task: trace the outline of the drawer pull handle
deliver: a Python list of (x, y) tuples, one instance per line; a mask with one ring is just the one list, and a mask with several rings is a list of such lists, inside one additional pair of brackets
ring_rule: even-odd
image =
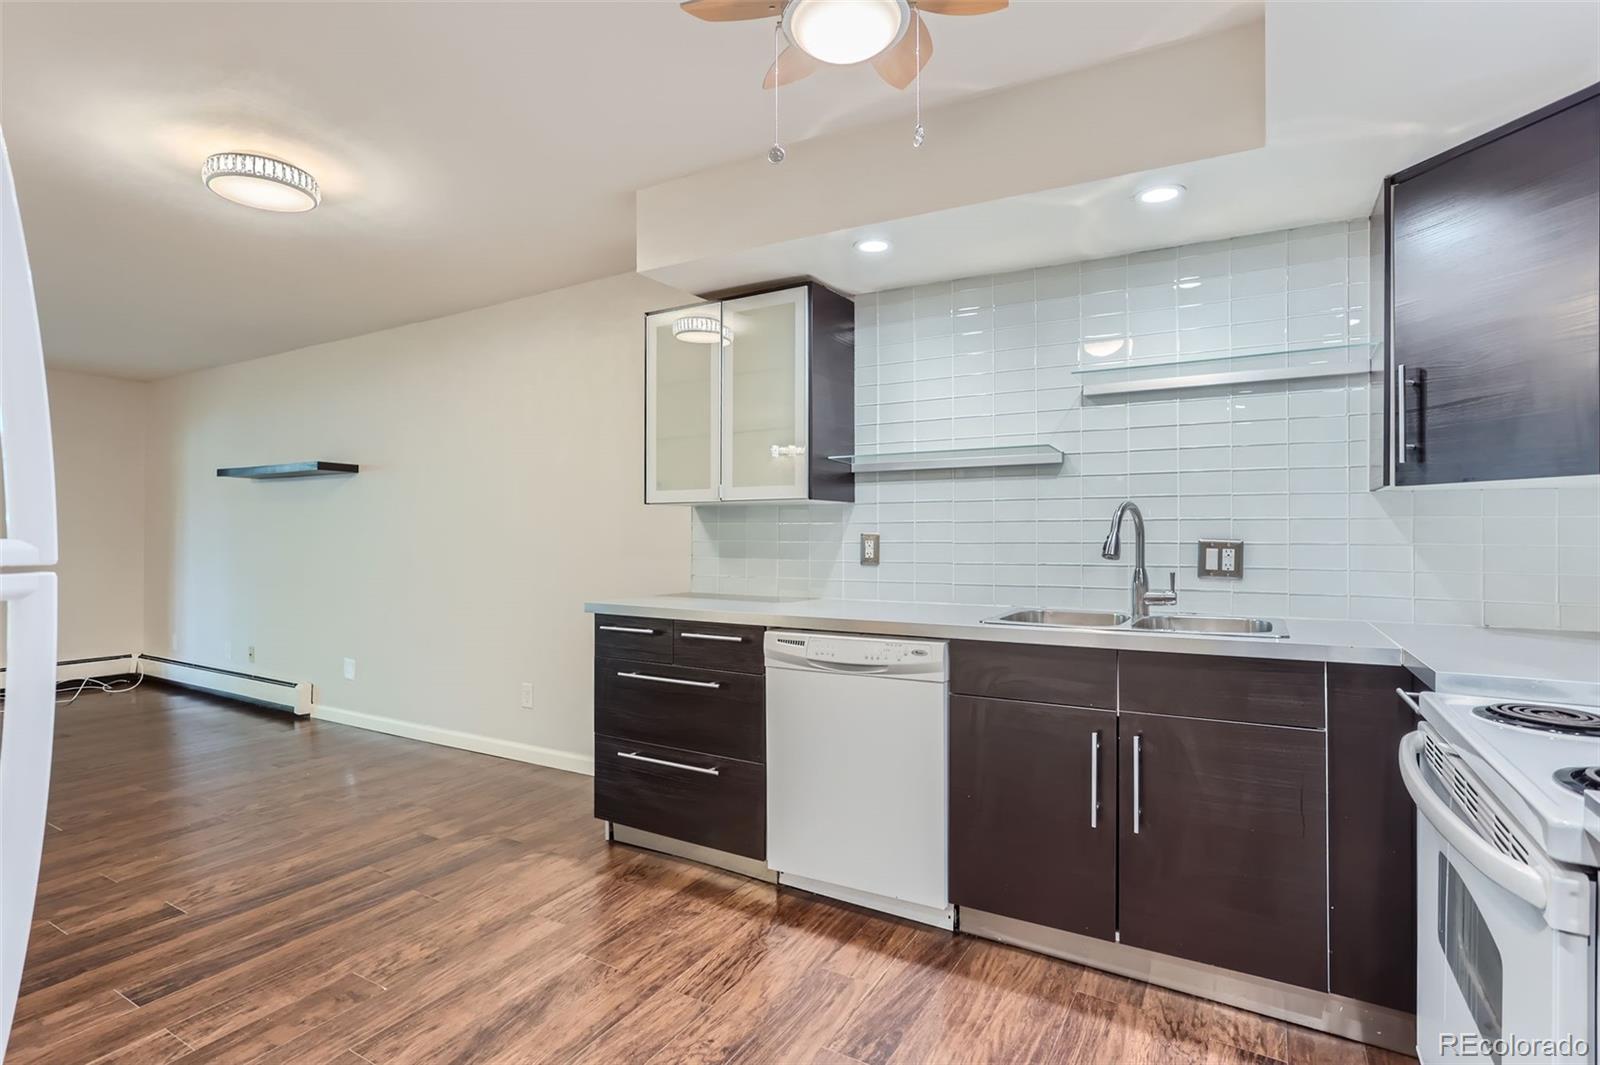
[(649, 635), (653, 635), (657, 634), (657, 630), (649, 628), (601, 624), (598, 626), (599, 630), (604, 631), (630, 634)]
[(622, 678), (709, 689), (720, 689), (720, 682), (704, 681), (668, 677), (631, 672), (617, 672), (617, 677)]
[(681, 638), (725, 642), (744, 642), (744, 637), (731, 635), (711, 634), (689, 632), (679, 633)]
[(655, 758), (643, 755), (636, 752), (628, 752), (618, 751), (616, 757), (713, 776), (719, 776), (719, 769), (714, 767), (699, 767)]

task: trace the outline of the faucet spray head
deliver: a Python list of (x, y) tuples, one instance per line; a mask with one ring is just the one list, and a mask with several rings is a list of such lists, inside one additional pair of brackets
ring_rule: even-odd
[(1109, 560), (1115, 560), (1120, 558), (1120, 522), (1114, 521), (1112, 527), (1103, 544), (1102, 551), (1102, 558)]

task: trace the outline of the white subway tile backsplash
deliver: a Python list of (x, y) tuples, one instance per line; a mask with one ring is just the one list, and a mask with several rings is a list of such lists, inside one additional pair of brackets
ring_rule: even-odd
[[(1324, 361), (1367, 339), (1367, 225), (1358, 220), (880, 293), (857, 298), (857, 437), (860, 450), (1049, 440), (1068, 456), (1060, 469), (937, 471), (859, 477), (856, 504), (697, 506), (691, 528), (691, 579), (695, 591), (910, 602), (1126, 607), (1129, 562), (1101, 560), (1099, 546), (1117, 501), (1135, 497), (1146, 512), (1152, 584), (1177, 570), (1183, 611), (1600, 630), (1600, 487), (1590, 485), (1366, 491), (1369, 391), (1365, 378), (1258, 385), (1175, 394), (1083, 401), (1076, 369), (1082, 341), (1121, 345), (1108, 359), (1182, 360), (1221, 351), (1333, 347), (1288, 361)], [(1195, 539), (1232, 536), (1246, 540), (1246, 577), (1240, 581), (1197, 577)], [(882, 535), (883, 564), (860, 567), (856, 542), (863, 531)]]

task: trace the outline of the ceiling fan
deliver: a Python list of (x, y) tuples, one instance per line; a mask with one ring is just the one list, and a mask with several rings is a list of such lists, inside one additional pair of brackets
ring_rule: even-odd
[(804, 79), (824, 65), (850, 65), (870, 60), (877, 73), (894, 88), (904, 89), (912, 83), (933, 52), (932, 39), (919, 14), (981, 15), (1007, 8), (1010, 0), (683, 0), (682, 10), (710, 22), (737, 21), (776, 17), (788, 43), (777, 56), (762, 85), (769, 89)]

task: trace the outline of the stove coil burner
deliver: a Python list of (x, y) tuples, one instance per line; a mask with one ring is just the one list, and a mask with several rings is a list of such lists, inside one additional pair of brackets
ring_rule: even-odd
[(1600, 790), (1600, 767), (1579, 767), (1557, 771), (1556, 780), (1566, 787), (1580, 792), (1588, 790)]
[(1476, 712), (1487, 719), (1505, 724), (1571, 735), (1600, 736), (1600, 713), (1578, 709), (1537, 704), (1499, 703), (1478, 707)]

